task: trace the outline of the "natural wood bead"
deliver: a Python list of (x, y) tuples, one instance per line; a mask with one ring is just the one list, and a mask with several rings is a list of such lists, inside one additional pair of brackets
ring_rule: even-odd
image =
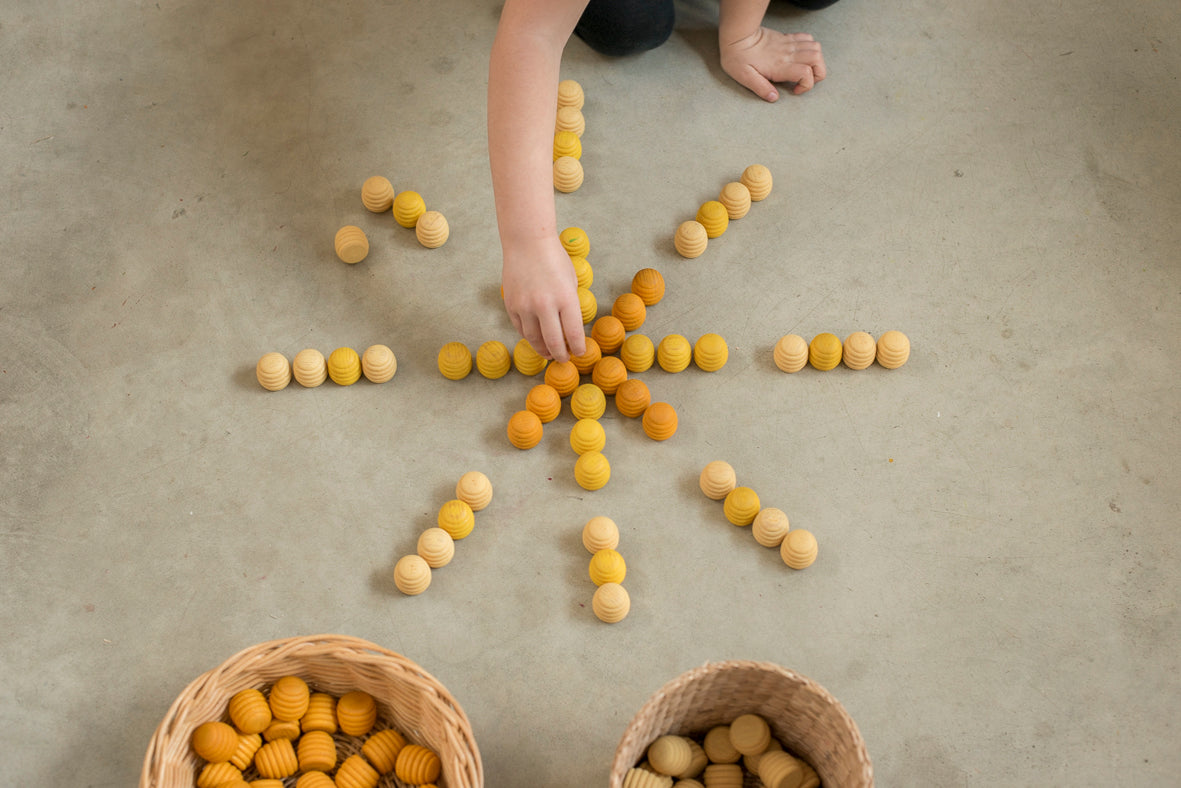
[(399, 559), (394, 568), (394, 576), (395, 584), (399, 591), (407, 595), (419, 595), (429, 587), (431, 580), (431, 569), (424, 559), (416, 554), (410, 554)]
[(654, 402), (644, 412), (642, 418), (642, 426), (646, 435), (653, 440), (662, 441), (669, 439), (674, 435), (678, 427), (678, 418), (675, 410), (668, 402)]
[(706, 767), (703, 775), (706, 788), (743, 788), (743, 768), (736, 763), (715, 763)]
[(725, 206), (730, 220), (742, 219), (749, 211), (751, 206), (751, 195), (749, 189), (740, 182), (732, 182), (725, 184), (717, 200)]
[(617, 525), (611, 518), (599, 515), (591, 518), (584, 526), (582, 532), (582, 542), (584, 546), (592, 555), (600, 550), (607, 549), (614, 549), (618, 546), (620, 537)]
[(600, 451), (591, 451), (580, 454), (575, 464), (574, 471), (576, 482), (585, 489), (591, 491), (600, 489), (606, 485), (610, 477), (610, 465), (605, 456)]
[(585, 117), (579, 108), (572, 106), (560, 106), (556, 112), (555, 127), (555, 131), (565, 131), (572, 132), (581, 137), (585, 130)]
[(800, 784), (804, 775), (801, 762), (782, 750), (773, 750), (764, 754), (759, 760), (759, 779), (768, 788), (794, 788)]
[(740, 178), (741, 183), (746, 186), (753, 201), (760, 201), (766, 198), (771, 192), (773, 183), (771, 172), (763, 165), (755, 164), (747, 167)]
[(256, 377), (261, 386), (270, 391), (278, 391), (286, 388), (292, 378), (291, 365), (282, 353), (272, 352), (263, 355), (256, 364)]
[(293, 360), (292, 369), (295, 380), (303, 387), (316, 387), (322, 384), (328, 377), (327, 362), (320, 350), (309, 348), (300, 351)]
[(684, 258), (691, 259), (698, 257), (705, 251), (708, 243), (708, 234), (706, 229), (700, 222), (693, 220), (688, 220), (679, 225), (674, 237), (674, 245), (677, 252)]
[(518, 411), (510, 418), (507, 428), (507, 435), (510, 442), (514, 447), (523, 450), (531, 449), (539, 443), (543, 434), (542, 423), (536, 414), (527, 410)]
[(437, 211), (430, 210), (422, 212), (415, 225), (415, 231), (418, 242), (424, 247), (430, 249), (441, 247), (449, 238), (449, 225), (443, 214)]
[(396, 359), (392, 351), (388, 346), (381, 344), (375, 344), (368, 347), (361, 356), (361, 365), (364, 376), (372, 383), (379, 384), (389, 381), (395, 375), (397, 367)]
[(839, 338), (833, 334), (825, 332), (814, 336), (809, 345), (809, 363), (816, 369), (822, 371), (832, 370), (840, 363), (842, 354), (842, 344)]
[(803, 529), (796, 529), (788, 532), (780, 546), (781, 556), (785, 564), (794, 569), (804, 569), (811, 565), (816, 559), (818, 552), (817, 541), (812, 533)]
[(650, 765), (659, 773), (672, 776), (678, 775), (688, 769), (692, 761), (692, 750), (685, 737), (673, 735), (663, 735), (654, 740), (647, 748), (647, 759)]
[(659, 271), (653, 268), (646, 268), (638, 270), (631, 281), (631, 292), (640, 297), (644, 305), (650, 307), (660, 302), (665, 295), (665, 282)]
[(361, 194), (362, 201), (365, 208), (372, 212), (381, 213), (391, 210), (394, 197), (394, 189), (390, 181), (383, 176), (374, 175), (366, 179), (362, 185)]
[(421, 195), (414, 191), (403, 191), (393, 198), (392, 209), (395, 220), (401, 226), (409, 229), (415, 227), (419, 219), (425, 211), (425, 203)]
[(454, 540), (448, 532), (442, 528), (434, 527), (423, 530), (417, 541), (416, 548), (417, 554), (433, 569), (441, 568), (449, 564), (454, 555)]
[(712, 500), (723, 500), (736, 486), (736, 475), (732, 466), (727, 462), (720, 460), (715, 460), (707, 464), (700, 474), (699, 485), (703, 493)]
[(584, 170), (578, 158), (568, 155), (561, 155), (553, 161), (553, 183), (555, 188), (562, 193), (572, 193), (580, 188), (584, 181)]
[(559, 82), (557, 97), (557, 104), (559, 108), (566, 107), (571, 107), (581, 110), (584, 104), (585, 96), (582, 86), (576, 81), (572, 79), (567, 79)]
[(763, 753), (769, 747), (772, 738), (770, 728), (766, 721), (760, 716), (753, 714), (744, 714), (734, 719), (730, 725), (730, 737), (732, 745), (743, 755), (754, 755)]
[(759, 544), (769, 548), (778, 547), (790, 530), (788, 517), (782, 510), (772, 507), (768, 507), (760, 510), (752, 523), (752, 534)]
[(776, 751), (782, 751), (782, 746), (778, 740), (772, 738), (768, 747), (763, 753), (752, 755), (743, 755), (742, 761), (745, 768), (753, 774), (758, 775), (759, 771), (759, 764), (763, 755), (767, 752)]
[(610, 624), (617, 623), (625, 618), (630, 610), (630, 597), (623, 585), (608, 582), (601, 585), (597, 588), (592, 598), (592, 609), (596, 616), (602, 621)]
[(493, 496), (493, 487), (488, 477), (480, 471), (469, 471), (463, 475), (457, 483), (455, 497), (467, 503), (473, 511), (480, 511), (489, 505)]
[(672, 788), (672, 779), (665, 775), (660, 775), (642, 768), (632, 768), (625, 775), (622, 788)]
[(724, 503), (724, 513), (728, 521), (737, 526), (742, 527), (751, 525), (761, 508), (758, 495), (753, 489), (743, 486), (738, 486), (725, 496)]
[(704, 738), (702, 746), (710, 762), (717, 764), (734, 764), (741, 758), (741, 754), (734, 748), (730, 740), (728, 725), (719, 725), (709, 730)]
[(863, 370), (872, 364), (876, 355), (876, 343), (871, 335), (863, 331), (855, 331), (844, 340), (842, 351), (842, 360), (848, 368), (855, 370)]
[(688, 779), (695, 778), (702, 774), (709, 761), (704, 749), (696, 741), (689, 739), (689, 744), (693, 754), (692, 760), (688, 769), (676, 776), (680, 779)]
[(876, 357), (879, 365), (890, 370), (900, 367), (906, 363), (910, 354), (910, 342), (907, 336), (898, 330), (891, 330), (883, 333), (877, 342), (877, 350)]
[(369, 251), (369, 243), (362, 228), (351, 225), (347, 225), (340, 228), (337, 232), (334, 239), (334, 249), (339, 259), (348, 264), (354, 264), (364, 260)]
[(773, 355), (776, 366), (782, 371), (788, 373), (798, 372), (807, 364), (809, 349), (808, 344), (801, 336), (794, 334), (789, 334), (782, 337), (774, 347)]
[(696, 215), (696, 221), (704, 227), (708, 239), (713, 239), (721, 236), (728, 227), (729, 219), (726, 207), (720, 201), (712, 200), (702, 204)]

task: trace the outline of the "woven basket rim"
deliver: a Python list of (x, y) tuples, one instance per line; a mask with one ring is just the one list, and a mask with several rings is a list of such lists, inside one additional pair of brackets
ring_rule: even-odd
[[(742, 672), (750, 674), (764, 674), (792, 685), (820, 701), (848, 738), (848, 745), (856, 762), (855, 788), (872, 788), (874, 784), (872, 765), (865, 742), (856, 724), (836, 698), (818, 683), (798, 672), (771, 662), (747, 660), (727, 660), (718, 662), (707, 662), (698, 667), (690, 669), (668, 681), (650, 696), (629, 723), (617, 746), (610, 773), (610, 788), (620, 788), (627, 770), (632, 768), (653, 738), (650, 731), (645, 731), (674, 697), (704, 680), (726, 672)], [(825, 781), (826, 788), (847, 788), (842, 783)], [(697, 731), (681, 730), (663, 730), (658, 733), (672, 733), (685, 734)]]
[[(449, 747), (462, 752), (455, 770), (461, 772), (447, 784), (454, 788), (483, 788), (484, 781), (482, 761), (469, 720), (459, 703), (435, 677), (407, 657), (365, 639), (339, 634), (305, 635), (262, 642), (242, 649), (211, 669), (194, 678), (172, 702), (152, 737), (145, 755), (139, 788), (173, 788), (175, 773), (185, 770), (175, 762), (178, 748), (187, 748), (194, 716), (213, 720), (222, 715), (227, 696), (247, 687), (257, 687), (262, 681), (245, 678), (260, 672), (274, 673), (265, 666), (304, 655), (319, 658), (331, 657), (372, 670), (384, 670), (383, 675), (396, 675), (423, 692), (446, 721), (443, 737)], [(194, 706), (211, 706), (216, 701), (218, 710), (209, 714), (190, 715)], [(439, 752), (446, 762), (452, 756)], [(379, 697), (379, 706), (386, 702)]]

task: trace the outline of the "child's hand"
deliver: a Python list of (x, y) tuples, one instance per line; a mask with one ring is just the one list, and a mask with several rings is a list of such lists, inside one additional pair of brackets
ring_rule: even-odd
[(516, 329), (546, 359), (567, 361), (571, 353), (579, 356), (585, 352), (585, 335), (577, 289), (577, 281), (572, 262), (555, 235), (551, 242), (535, 249), (515, 250), (505, 249), (502, 279), (506, 309)]
[(756, 32), (740, 40), (729, 42), (720, 40), (722, 68), (735, 80), (769, 102), (777, 101), (779, 93), (772, 83), (779, 82), (796, 83), (792, 92), (798, 95), (806, 92), (827, 75), (819, 42), (806, 33), (784, 34), (761, 26)]

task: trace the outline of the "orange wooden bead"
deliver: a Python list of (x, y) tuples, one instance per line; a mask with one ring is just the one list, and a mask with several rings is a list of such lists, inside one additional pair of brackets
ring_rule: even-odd
[(529, 392), (526, 398), (525, 405), (526, 410), (530, 411), (537, 415), (542, 424), (553, 421), (559, 415), (561, 407), (561, 396), (554, 387), (544, 383), (535, 385)]
[(589, 336), (585, 338), (586, 349), (583, 354), (576, 356), (571, 356), (571, 361), (577, 369), (580, 375), (590, 375), (594, 366), (602, 356), (601, 349), (594, 338)]
[(644, 412), (642, 419), (643, 428), (646, 434), (654, 440), (662, 441), (672, 437), (678, 426), (678, 419), (675, 409), (667, 402), (657, 402), (651, 404)]
[(408, 744), (398, 753), (395, 769), (395, 774), (399, 780), (415, 785), (420, 785), (433, 782), (438, 778), (441, 772), (441, 763), (437, 754), (425, 747), (414, 744)]
[(544, 377), (545, 383), (553, 387), (563, 398), (572, 394), (579, 384), (580, 376), (577, 367), (570, 361), (562, 362), (554, 361), (547, 366)]
[(626, 331), (633, 331), (637, 329), (643, 324), (646, 317), (646, 308), (644, 302), (637, 294), (631, 292), (620, 295), (613, 304), (612, 315), (619, 319)]
[(634, 275), (631, 285), (631, 291), (641, 298), (645, 306), (653, 306), (663, 298), (665, 291), (665, 282), (659, 271), (653, 268), (645, 268), (640, 270)]
[(627, 378), (627, 370), (623, 362), (616, 357), (608, 356), (603, 358), (596, 364), (592, 373), (592, 382), (597, 386), (607, 395), (614, 395), (620, 386)]
[(605, 315), (594, 322), (592, 327), (591, 336), (599, 346), (602, 354), (608, 355), (616, 352), (622, 344), (626, 335), (626, 330), (622, 322), (616, 317), (612, 315)]
[(643, 381), (636, 378), (631, 378), (623, 382), (615, 392), (615, 401), (617, 408), (622, 415), (629, 418), (636, 418), (641, 416), (650, 404), (651, 399), (649, 389)]
[(540, 442), (543, 432), (541, 420), (535, 413), (527, 410), (517, 411), (510, 419), (507, 428), (507, 433), (510, 443), (518, 449), (526, 450), (534, 447)]

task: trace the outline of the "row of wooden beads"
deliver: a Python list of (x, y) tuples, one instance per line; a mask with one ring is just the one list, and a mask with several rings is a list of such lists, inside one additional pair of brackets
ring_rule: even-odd
[(575, 192), (582, 184), (584, 179), (584, 171), (580, 160), (582, 152), (581, 137), (585, 129), (585, 119), (582, 113), (585, 98), (582, 86), (575, 80), (567, 79), (560, 82), (558, 88), (558, 103), (556, 117), (553, 156), (553, 177), (555, 190), (565, 193)]
[(617, 623), (625, 618), (630, 611), (630, 596), (622, 584), (626, 574), (626, 561), (616, 549), (620, 540), (618, 527), (612, 519), (604, 516), (594, 516), (584, 525), (581, 533), (583, 546), (591, 555), (588, 571), (591, 580), (597, 587), (592, 599), (592, 610), (601, 621), (611, 624)]
[(454, 542), (465, 538), (474, 530), (475, 518), (474, 512), (484, 509), (491, 501), (493, 492), (491, 483), (486, 475), (478, 471), (471, 471), (464, 474), (456, 484), (455, 498), (444, 503), (437, 514), (436, 527), (425, 529), (420, 535), (416, 544), (416, 553), (403, 556), (396, 562), (393, 575), (396, 587), (405, 595), (418, 595), (425, 591), (432, 581), (432, 570), (441, 568), (450, 563), (454, 555)]
[(272, 352), (263, 355), (256, 364), (256, 377), (261, 386), (270, 391), (278, 391), (287, 387), (293, 377), (301, 386), (310, 388), (319, 386), (329, 378), (339, 385), (347, 386), (356, 382), (363, 375), (370, 381), (378, 384), (386, 382), (395, 375), (397, 367), (396, 357), (387, 345), (375, 344), (367, 348), (362, 356), (350, 347), (336, 348), (326, 360), (321, 351), (311, 348), (301, 350), (290, 363), (282, 353)]
[(687, 220), (679, 225), (674, 236), (674, 247), (681, 256), (690, 259), (698, 257), (704, 253), (709, 240), (721, 236), (727, 229), (730, 221), (744, 217), (749, 211), (752, 201), (761, 201), (770, 194), (772, 187), (772, 177), (770, 171), (763, 165), (756, 164), (746, 167), (738, 181), (727, 183), (722, 189), (717, 200), (707, 201), (701, 205), (694, 220)]
[(763, 718), (753, 713), (738, 716), (730, 725), (715, 726), (707, 732), (700, 743), (691, 737), (674, 735), (659, 736), (646, 750), (646, 760), (628, 772), (622, 784), (626, 788), (742, 788), (747, 774), (754, 775), (765, 788), (819, 788), (820, 778), (808, 763), (786, 752)]
[(784, 372), (793, 373), (800, 370), (807, 364), (821, 371), (832, 370), (843, 361), (848, 368), (858, 371), (867, 368), (876, 360), (879, 365), (887, 369), (895, 369), (905, 364), (910, 356), (910, 340), (902, 331), (890, 330), (883, 333), (876, 342), (868, 332), (854, 331), (842, 342), (836, 335), (829, 333), (818, 334), (809, 343), (797, 334), (784, 335), (774, 346), (773, 355), (776, 366)]
[(782, 510), (772, 507), (762, 508), (758, 494), (751, 488), (737, 485), (736, 474), (732, 466), (725, 461), (717, 460), (707, 464), (700, 474), (699, 485), (703, 493), (712, 500), (722, 500), (724, 514), (728, 521), (739, 527), (751, 526), (753, 536), (760, 545), (770, 548), (779, 548), (781, 557), (785, 564), (794, 569), (805, 569), (814, 562), (818, 553), (818, 546), (814, 535), (809, 531), (802, 529), (790, 529), (788, 517)]

